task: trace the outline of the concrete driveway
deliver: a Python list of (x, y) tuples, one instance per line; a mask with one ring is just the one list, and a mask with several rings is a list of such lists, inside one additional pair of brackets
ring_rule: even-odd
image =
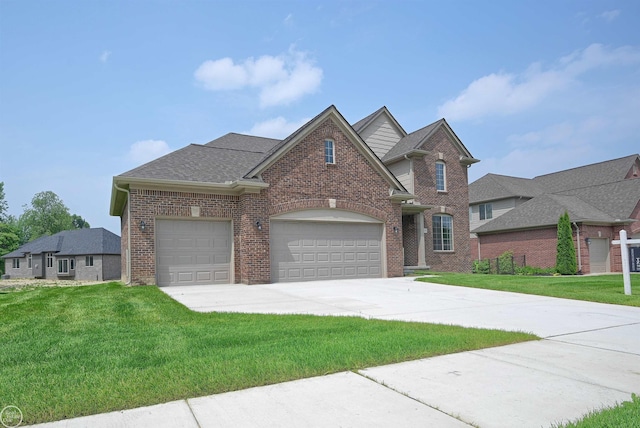
[(414, 427), (549, 427), (554, 423), (576, 419), (589, 411), (630, 399), (632, 391), (640, 395), (640, 308), (628, 307), (416, 282), (411, 278), (352, 280), (246, 286), (234, 285), (168, 287), (161, 290), (197, 312), (213, 311), (288, 314), (347, 315), (371, 318), (442, 323), (533, 332), (544, 340), (455, 354), (337, 374), (162, 404), (154, 406), (74, 419), (42, 425), (50, 428), (101, 427), (173, 426), (196, 427), (386, 427), (391, 426)]

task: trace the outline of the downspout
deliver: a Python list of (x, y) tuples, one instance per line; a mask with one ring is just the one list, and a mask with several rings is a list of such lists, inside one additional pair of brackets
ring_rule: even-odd
[(578, 255), (577, 253), (578, 259), (578, 267), (580, 275), (582, 273), (582, 269), (581, 252), (580, 230), (578, 226), (575, 222), (571, 223), (576, 227), (577, 237), (577, 249)]
[(130, 191), (126, 189), (120, 187), (114, 182), (113, 184), (114, 188), (127, 194), (127, 215), (128, 219), (127, 244), (127, 253), (125, 257), (127, 265), (127, 281), (125, 285), (131, 285), (131, 226), (132, 218), (131, 220), (130, 199)]

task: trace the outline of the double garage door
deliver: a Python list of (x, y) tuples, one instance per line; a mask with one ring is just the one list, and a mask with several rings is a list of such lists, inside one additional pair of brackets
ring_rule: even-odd
[(365, 278), (376, 278), (382, 276), (382, 225), (378, 223), (355, 223), (300, 221), (280, 221), (271, 221), (270, 229), (271, 276), (272, 282), (284, 282), (332, 279)]
[[(377, 223), (300, 221), (277, 220), (270, 223), (271, 282), (286, 282), (330, 279), (375, 278), (383, 276), (382, 247), (382, 225)], [(159, 286), (231, 283), (232, 232), (231, 221), (156, 220), (156, 261), (157, 281)]]
[(159, 286), (178, 285), (192, 285), (222, 283), (231, 283), (231, 221), (225, 221), (156, 220), (156, 226), (157, 280)]

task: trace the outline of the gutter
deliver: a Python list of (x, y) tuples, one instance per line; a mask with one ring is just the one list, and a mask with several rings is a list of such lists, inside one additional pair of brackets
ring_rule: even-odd
[(127, 281), (125, 285), (131, 285), (131, 231), (131, 223), (132, 221), (131, 216), (130, 191), (126, 189), (120, 187), (116, 184), (114, 179), (113, 184), (114, 188), (127, 194), (127, 215), (128, 219), (127, 244), (127, 251), (125, 256), (127, 265)]

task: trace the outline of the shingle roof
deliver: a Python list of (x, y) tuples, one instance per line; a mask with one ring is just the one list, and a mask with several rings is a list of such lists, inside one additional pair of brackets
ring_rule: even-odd
[(440, 119), (440, 120), (411, 133), (404, 137), (393, 147), (386, 153), (382, 159), (385, 162), (402, 156), (409, 153), (413, 150), (417, 149), (437, 128), (440, 124), (444, 123), (444, 119)]
[(276, 145), (281, 142), (281, 140), (234, 133), (229, 133), (204, 145), (210, 147), (228, 149), (240, 150), (248, 152), (266, 153)]
[(141, 166), (120, 175), (122, 177), (187, 181), (198, 182), (222, 183), (239, 179), (265, 155), (260, 151), (249, 151), (214, 147), (203, 145), (192, 144)]
[(24, 257), (26, 253), (37, 254), (52, 252), (60, 256), (112, 254), (121, 254), (121, 242), (120, 237), (103, 228), (93, 228), (89, 229), (79, 229), (62, 231), (50, 236), (43, 236), (22, 246), (16, 250), (3, 256), (3, 258), (7, 258)]
[(611, 160), (561, 171), (536, 177), (532, 180), (547, 192), (554, 193), (570, 189), (574, 189), (605, 184), (623, 180), (634, 161), (639, 156), (637, 154)]
[(498, 199), (521, 196), (533, 198), (471, 231), (475, 233), (485, 233), (556, 225), (560, 215), (566, 210), (573, 222), (614, 223), (629, 220), (640, 200), (640, 178), (625, 178), (628, 172), (638, 158), (638, 154), (537, 177), (533, 179), (524, 179), (488, 174), (469, 186), (471, 204)]
[(543, 189), (531, 179), (522, 178), (493, 174), (489, 173), (469, 185), (470, 204), (474, 204), (482, 202), (508, 198), (513, 197), (523, 197), (530, 198), (544, 193)]
[(531, 199), (517, 207), (473, 230), (474, 233), (482, 233), (518, 229), (522, 229), (556, 225), (559, 218), (566, 210), (569, 214), (571, 221), (581, 222), (585, 221), (609, 223), (615, 220), (610, 215), (601, 211), (577, 197), (562, 195), (546, 194)]

